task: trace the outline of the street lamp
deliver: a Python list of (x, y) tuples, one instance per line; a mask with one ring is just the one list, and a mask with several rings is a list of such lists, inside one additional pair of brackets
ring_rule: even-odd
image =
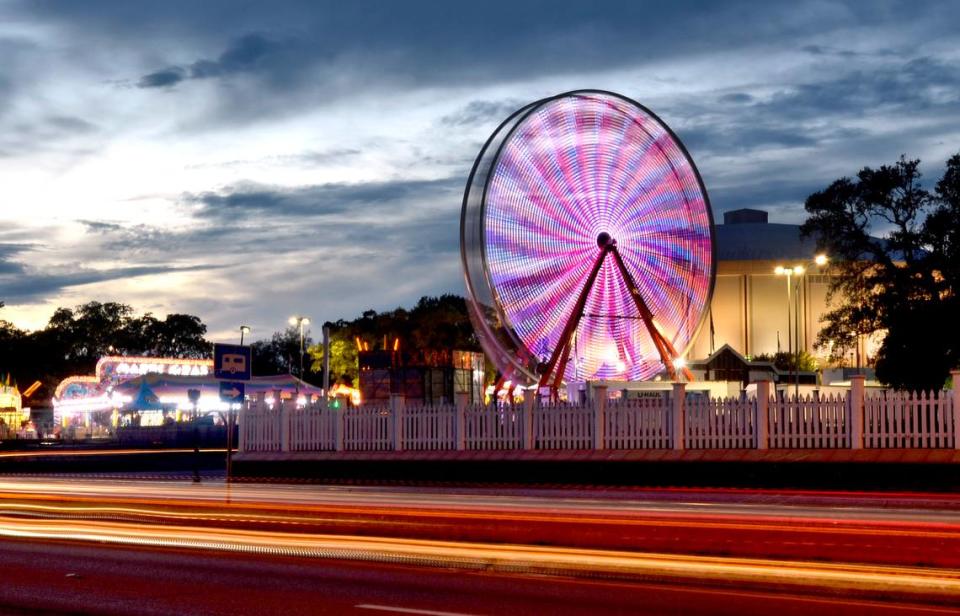
[[(799, 281), (806, 271), (806, 267), (802, 265), (795, 265), (791, 267), (778, 266), (774, 270), (776, 275), (782, 275), (786, 277), (787, 285), (788, 346), (788, 355), (794, 364), (790, 368), (795, 371), (795, 395), (799, 396), (799, 360), (801, 351), (800, 344), (800, 292)], [(829, 260), (826, 254), (818, 254), (810, 262), (819, 268), (825, 266)], [(792, 327), (790, 314), (791, 296), (794, 295), (794, 317)], [(796, 343), (796, 353), (794, 356), (793, 343), (794, 339)], [(795, 282), (791, 282), (791, 278), (796, 278)]]
[(296, 384), (296, 398), (299, 399), (299, 384), (303, 377), (304, 336), (304, 326), (309, 325), (310, 321), (307, 317), (299, 315), (290, 317), (289, 322), (292, 325), (299, 327), (300, 346), (299, 378)]
[[(793, 349), (793, 327), (790, 310), (791, 306), (791, 298), (793, 287), (790, 279), (794, 276), (799, 277), (805, 271), (803, 267), (799, 265), (791, 267), (786, 267), (778, 265), (774, 270), (776, 275), (786, 277), (787, 303), (787, 311), (788, 321), (787, 325), (788, 343), (788, 357), (794, 360)], [(799, 314), (797, 314), (797, 321), (799, 318)], [(796, 392), (798, 393), (798, 384)]]
[(250, 332), (251, 328), (250, 327), (245, 325), (241, 325), (239, 329), (241, 334), (240, 339), (240, 343), (241, 347), (243, 345), (244, 335)]

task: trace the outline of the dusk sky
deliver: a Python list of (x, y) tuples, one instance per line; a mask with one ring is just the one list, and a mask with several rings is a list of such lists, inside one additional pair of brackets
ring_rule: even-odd
[(411, 304), (423, 294), (464, 293), (458, 250), (459, 213), (466, 177), (483, 141), (509, 113), (530, 100), (578, 88), (609, 89), (633, 98), (656, 112), (684, 141), (702, 174), (718, 220), (726, 209), (767, 208), (773, 222), (802, 222), (805, 196), (864, 166), (893, 162), (901, 154), (921, 158), (928, 181), (937, 179), (948, 156), (960, 150), (960, 2), (939, 2), (523, 2), (399, 2), (82, 1), (0, 0), (0, 297), (0, 317), (26, 329), (42, 328), (55, 308), (94, 300), (127, 302), (139, 312), (195, 314), (208, 324), (212, 340), (232, 340), (240, 323), (251, 325), (254, 339), (268, 337), (297, 312), (318, 323)]

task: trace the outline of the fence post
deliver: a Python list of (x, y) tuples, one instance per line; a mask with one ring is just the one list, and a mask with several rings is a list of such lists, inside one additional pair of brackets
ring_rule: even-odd
[[(243, 453), (245, 445), (244, 430), (244, 418), (249, 415), (251, 406), (253, 405), (253, 401), (247, 401), (242, 404), (237, 414), (237, 453)], [(229, 421), (228, 423), (228, 430), (233, 429)]]
[(466, 449), (465, 410), (469, 403), (469, 393), (465, 392), (458, 392), (455, 396), (454, 425), (454, 446), (457, 451), (462, 451)]
[(756, 400), (755, 408), (757, 413), (755, 426), (756, 448), (764, 450), (769, 448), (769, 411), (770, 391), (771, 381), (767, 380), (757, 381)]
[(952, 384), (952, 394), (953, 422), (954, 448), (960, 450), (960, 369), (951, 370)]
[(326, 412), (330, 412), (334, 413), (333, 421), (334, 441), (334, 451), (344, 451), (345, 416), (347, 409), (341, 406), (334, 408), (327, 404), (326, 407)]
[(592, 404), (594, 413), (594, 441), (593, 445), (595, 450), (603, 450), (605, 437), (604, 431), (605, 427), (605, 415), (608, 392), (608, 386), (604, 384), (594, 386), (594, 399)]
[(524, 400), (522, 416), (521, 436), (523, 449), (528, 450), (534, 449), (533, 416), (535, 407), (535, 403), (539, 392), (535, 389), (524, 389)]
[(671, 398), (672, 406), (672, 433), (673, 449), (677, 450), (681, 450), (685, 449), (685, 440), (684, 438), (685, 426), (686, 395), (684, 382), (673, 383)]
[(863, 449), (864, 417), (865, 375), (854, 375), (850, 377), (851, 387), (849, 394), (850, 428), (850, 445), (851, 449)]
[(393, 437), (393, 451), (403, 451), (404, 429), (403, 413), (405, 404), (405, 400), (403, 394), (390, 394), (390, 401), (391, 425)]
[(290, 451), (290, 409), (291, 403), (295, 408), (296, 400), (285, 402), (281, 399), (279, 413), (280, 428), (279, 432), (280, 438), (280, 451)]

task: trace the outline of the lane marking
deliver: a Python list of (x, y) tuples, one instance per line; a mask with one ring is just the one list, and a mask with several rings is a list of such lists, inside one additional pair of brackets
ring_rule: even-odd
[(475, 615), (459, 612), (439, 611), (400, 607), (396, 606), (390, 606), (371, 604), (358, 604), (353, 607), (360, 609), (385, 611), (389, 612), (413, 614), (418, 614), (428, 616), (477, 616)]

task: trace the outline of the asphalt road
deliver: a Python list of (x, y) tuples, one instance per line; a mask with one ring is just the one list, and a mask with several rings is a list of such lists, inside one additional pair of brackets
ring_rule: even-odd
[(361, 614), (365, 616), (400, 614), (447, 616), (510, 614), (780, 614), (841, 613), (850, 614), (956, 614), (955, 608), (805, 595), (707, 587), (569, 579), (546, 576), (511, 575), (447, 569), (240, 554), (220, 554), (180, 550), (81, 545), (42, 541), (4, 541), (0, 545), (3, 579), (0, 588), (0, 611), (153, 615), (158, 614)]
[(0, 516), (40, 516), (253, 530), (556, 546), (686, 554), (960, 568), (960, 498), (952, 495), (807, 492), (654, 490), (636, 491), (531, 490), (526, 488), (464, 489), (246, 484), (226, 484), (221, 481), (141, 481), (7, 477), (0, 480)]
[(0, 480), (0, 611), (18, 609), (123, 613), (351, 613), (473, 614), (688, 613), (899, 613), (903, 610), (954, 613), (960, 604), (960, 497), (948, 494), (801, 492), (742, 490), (603, 490), (286, 485), (177, 481), (3, 476)]

